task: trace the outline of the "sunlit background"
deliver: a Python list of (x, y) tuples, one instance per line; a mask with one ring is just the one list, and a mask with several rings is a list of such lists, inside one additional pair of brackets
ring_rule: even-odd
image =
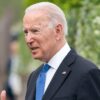
[(32, 58), (30, 53), (26, 45), (24, 40), (24, 36), (22, 22), (25, 8), (30, 5), (41, 1), (47, 1), (52, 2), (56, 4), (62, 8), (66, 16), (66, 17), (68, 24), (68, 33), (66, 37), (66, 38), (69, 43), (71, 47), (76, 49), (77, 53), (90, 60), (93, 62), (100, 68), (100, 0), (0, 0), (0, 92), (2, 89), (6, 89), (9, 97), (9, 100), (24, 100), (26, 89), (26, 84), (29, 74), (41, 64), (41, 62), (37, 61)]

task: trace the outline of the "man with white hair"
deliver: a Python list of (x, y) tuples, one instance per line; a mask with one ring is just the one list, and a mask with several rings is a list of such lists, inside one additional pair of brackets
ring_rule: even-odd
[[(65, 16), (63, 12), (59, 7), (54, 4), (47, 2), (39, 2), (41, 3), (34, 4), (26, 9), (25, 14), (23, 19), (23, 23), (25, 36), (25, 40), (31, 52), (34, 59), (39, 59), (37, 60), (43, 61), (43, 64), (38, 68), (34, 71), (31, 74), (29, 78), (27, 86), (27, 90), (25, 100), (100, 100), (100, 72), (94, 64), (78, 55), (73, 49), (71, 49), (66, 40), (65, 36), (68, 32), (67, 31), (67, 24)], [(5, 97), (5, 91), (3, 91), (1, 95), (2, 100), (6, 100)]]

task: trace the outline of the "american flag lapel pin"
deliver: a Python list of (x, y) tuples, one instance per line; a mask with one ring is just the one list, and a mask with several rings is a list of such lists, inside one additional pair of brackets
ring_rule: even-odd
[(66, 71), (63, 71), (62, 74), (65, 75), (66, 73)]

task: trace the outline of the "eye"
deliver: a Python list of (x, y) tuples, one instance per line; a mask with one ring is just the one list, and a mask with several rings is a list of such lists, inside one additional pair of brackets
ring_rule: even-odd
[(34, 34), (38, 33), (40, 31), (37, 29), (31, 29), (31, 32)]
[(25, 29), (23, 30), (25, 34), (25, 35), (29, 32)]

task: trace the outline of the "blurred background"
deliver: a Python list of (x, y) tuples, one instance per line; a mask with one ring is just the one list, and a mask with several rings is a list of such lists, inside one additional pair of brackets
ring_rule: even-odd
[(24, 39), (23, 29), (22, 22), (23, 17), (25, 8), (31, 4), (43, 1), (47, 1), (52, 2), (56, 4), (62, 8), (66, 16), (66, 18), (68, 22), (68, 33), (66, 37), (67, 40), (71, 46), (71, 47), (75, 48), (78, 53), (84, 57), (92, 61), (93, 62), (100, 68), (100, 0), (7, 0), (0, 0), (0, 92), (2, 89), (6, 89), (8, 95), (8, 100), (24, 100), (26, 89), (27, 80), (30, 73), (35, 69), (42, 63), (38, 61), (37, 61), (32, 58), (26, 45)]

